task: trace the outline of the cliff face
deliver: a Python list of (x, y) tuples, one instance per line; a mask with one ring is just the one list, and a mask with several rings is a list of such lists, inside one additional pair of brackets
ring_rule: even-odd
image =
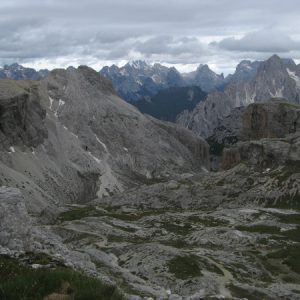
[(210, 93), (204, 102), (199, 103), (191, 113), (186, 112), (178, 117), (178, 123), (190, 129), (202, 137), (207, 138), (213, 134), (214, 129), (218, 127), (221, 120), (225, 117), (229, 115), (234, 108), (248, 105), (255, 102), (263, 102), (270, 98), (279, 97), (285, 98), (288, 102), (298, 104), (300, 103), (300, 77), (298, 77), (299, 67), (292, 63), (288, 64), (276, 55), (259, 65), (256, 75), (251, 79), (247, 81), (237, 82), (233, 82), (228, 85), (223, 92)]
[[(141, 182), (155, 180), (156, 177), (169, 177), (183, 172), (200, 170), (203, 165), (207, 169), (206, 142), (186, 130), (177, 130), (174, 125), (166, 124), (160, 125), (153, 120), (139, 113), (135, 108), (118, 97), (110, 82), (88, 67), (80, 67), (77, 69), (55, 70), (39, 82), (5, 80), (0, 82), (0, 137), (1, 141), (0, 156), (0, 184), (21, 188), (30, 212), (38, 214), (45, 212), (49, 214), (65, 203), (84, 203), (98, 197), (102, 197), (123, 191)], [(203, 154), (198, 148), (204, 148)]]
[(243, 134), (245, 139), (276, 138), (274, 137), (280, 138), (285, 136), (288, 134), (296, 132), (299, 127), (300, 115), (300, 107), (289, 103), (283, 99), (273, 99), (270, 103), (262, 104), (252, 104), (247, 108), (243, 118)]
[(258, 166), (264, 167), (269, 166), (283, 164), (290, 161), (298, 161), (300, 152), (299, 146), (300, 138), (299, 126), (300, 114), (300, 106), (288, 103), (285, 99), (273, 99), (265, 103), (257, 103), (249, 105), (243, 115), (243, 126), (240, 131), (240, 142), (224, 150), (221, 165), (222, 169), (229, 169), (242, 161)]
[(0, 80), (0, 89), (1, 93), (0, 102), (0, 147), (8, 151), (10, 145), (15, 145), (22, 148), (27, 147), (36, 147), (41, 144), (47, 137), (47, 130), (45, 124), (46, 110), (42, 108), (39, 99), (37, 85), (29, 82), (22, 82), (14, 83), (16, 88), (12, 89), (12, 81), (4, 80)]

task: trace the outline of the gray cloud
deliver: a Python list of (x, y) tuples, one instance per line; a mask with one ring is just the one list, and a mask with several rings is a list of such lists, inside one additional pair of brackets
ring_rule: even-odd
[(212, 45), (217, 45), (221, 48), (231, 51), (246, 51), (257, 52), (280, 53), (284, 53), (289, 52), (293, 50), (300, 50), (300, 42), (294, 40), (289, 36), (281, 31), (273, 30), (264, 30), (262, 31), (252, 32), (247, 34), (243, 37), (239, 39), (232, 37), (224, 39), (218, 43), (212, 43)]
[(63, 66), (80, 63), (89, 64), (97, 68), (106, 63), (125, 61), (137, 58), (176, 64), (208, 63), (216, 68), (226, 71), (233, 68), (238, 59), (263, 59), (269, 53), (289, 53), (300, 59), (299, 38), (298, 29), (300, 25), (300, 2), (296, 0), (244, 0), (171, 0), (167, 1), (155, 0), (150, 1), (132, 0), (63, 0), (0, 0), (0, 64), (15, 62), (37, 65)]

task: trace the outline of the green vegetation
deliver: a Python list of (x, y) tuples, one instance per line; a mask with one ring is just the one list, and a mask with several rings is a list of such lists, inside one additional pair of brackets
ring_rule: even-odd
[(292, 209), (299, 210), (300, 212), (300, 192), (297, 191), (294, 195), (286, 194), (277, 199), (275, 203), (274, 202), (274, 201), (267, 203), (266, 202), (266, 207), (276, 208), (287, 209)]
[(245, 289), (241, 287), (235, 286), (237, 285), (230, 284), (228, 287), (233, 296), (239, 298), (251, 300), (263, 299), (267, 299), (265, 294), (262, 293), (258, 291), (248, 290)]
[(300, 225), (300, 214), (287, 214), (277, 213), (273, 213), (275, 216), (279, 218), (280, 222), (290, 224), (295, 224)]
[(82, 208), (78, 208), (74, 209), (64, 212), (60, 215), (60, 220), (63, 221), (69, 221), (78, 220), (83, 218), (88, 217), (102, 216), (104, 212), (98, 211), (93, 207), (84, 207)]
[(300, 242), (300, 228), (299, 226), (294, 229), (288, 230), (289, 231), (284, 231), (282, 234), (289, 240), (296, 242)]
[(240, 225), (242, 226), (236, 226), (235, 228), (240, 231), (253, 232), (253, 233), (268, 234), (276, 234), (280, 233), (280, 228), (275, 226), (262, 225), (258, 225), (246, 226)]
[(175, 122), (178, 115), (185, 110), (191, 111), (201, 101), (205, 100), (207, 94), (200, 89), (200, 88), (196, 86), (190, 87), (171, 87), (161, 91), (150, 100), (144, 100), (137, 101), (132, 103), (143, 113), (145, 113), (155, 117), (158, 119), (173, 122)]
[(92, 206), (85, 207), (77, 208), (61, 213), (59, 217), (61, 221), (68, 221), (79, 220), (83, 218), (90, 217), (102, 217), (106, 216), (124, 221), (132, 222), (137, 221), (144, 217), (154, 215), (158, 215), (162, 214), (166, 211), (164, 210), (143, 211), (129, 212), (131, 213), (125, 212), (119, 212), (119, 207), (104, 207), (103, 210), (98, 210)]
[(216, 141), (215, 141), (213, 137), (211, 137), (206, 140), (208, 143), (210, 147), (210, 154), (218, 156), (221, 156), (224, 148), (226, 146), (223, 144), (221, 144)]
[(295, 244), (293, 245), (288, 245), (279, 250), (272, 252), (267, 255), (268, 258), (281, 260), (285, 264), (289, 266), (293, 271), (299, 274), (300, 274), (300, 244)]
[(190, 248), (193, 246), (189, 244), (183, 239), (173, 239), (175, 240), (162, 241), (161, 244), (173, 247), (178, 249), (185, 248)]
[[(53, 269), (46, 268), (38, 269), (34, 269), (19, 262), (15, 259), (10, 258), (6, 256), (0, 256), (0, 299), (11, 300), (21, 299), (24, 300), (41, 300), (46, 296), (55, 293), (72, 296), (70, 299), (80, 300), (113, 299), (123, 299), (122, 297), (115, 287), (106, 285), (94, 278), (91, 278), (65, 267), (56, 267)], [(43, 259), (46, 258), (42, 255)]]
[(198, 261), (196, 256), (179, 256), (172, 259), (168, 262), (168, 264), (169, 272), (175, 275), (176, 278), (185, 280), (190, 278), (202, 276), (201, 271), (199, 267)]

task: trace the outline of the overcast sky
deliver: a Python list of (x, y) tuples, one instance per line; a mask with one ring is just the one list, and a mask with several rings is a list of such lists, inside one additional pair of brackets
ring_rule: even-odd
[(0, 65), (15, 62), (38, 68), (50, 68), (86, 64), (98, 69), (105, 65), (114, 63), (121, 65), (130, 60), (141, 59), (151, 62), (159, 62), (167, 64), (175, 64), (181, 71), (193, 69), (199, 63), (207, 63), (214, 71), (227, 73), (232, 71), (241, 59), (262, 60), (276, 53), (283, 57), (291, 57), (300, 62), (300, 0), (150, 0), (19, 0), (0, 0)]

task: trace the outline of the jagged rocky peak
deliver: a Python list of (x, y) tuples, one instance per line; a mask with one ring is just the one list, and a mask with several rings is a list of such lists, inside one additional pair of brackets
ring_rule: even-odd
[(224, 85), (224, 75), (222, 74), (220, 75), (211, 70), (207, 64), (200, 64), (196, 71), (186, 75), (191, 79), (192, 84), (195, 85), (199, 86), (200, 88), (206, 92), (209, 92), (214, 91), (220, 88)]
[(147, 61), (139, 60), (134, 60), (129, 62), (124, 66), (129, 66), (135, 69), (145, 69), (149, 67), (149, 65), (145, 62)]
[(0, 68), (0, 79), (9, 78), (7, 79), (22, 80), (26, 80), (28, 79), (33, 80), (37, 80), (47, 75), (50, 72), (46, 69), (44, 69), (37, 71), (32, 68), (27, 68), (17, 63), (14, 63), (10, 65), (6, 65), (2, 68)]
[(184, 126), (189, 128), (200, 135), (206, 138), (212, 135), (215, 128), (218, 127), (219, 121), (230, 114), (231, 110), (236, 107), (246, 106), (254, 102), (263, 102), (270, 98), (281, 97), (292, 103), (300, 103), (300, 79), (295, 72), (289, 71), (283, 60), (278, 55), (274, 55), (267, 60), (259, 64), (256, 75), (252, 79), (238, 82), (232, 82), (228, 84), (223, 92), (217, 92), (209, 94), (205, 103), (199, 103), (191, 113), (185, 113), (178, 117), (178, 122)]
[(237, 66), (234, 74), (231, 74), (226, 77), (226, 82), (240, 81), (244, 81), (252, 79), (257, 73), (257, 72), (259, 65), (263, 62), (257, 61), (252, 62), (249, 60), (242, 60)]
[(129, 102), (133, 102), (154, 96), (159, 91), (166, 88), (174, 86), (181, 86), (185, 85), (184, 80), (179, 72), (174, 68), (169, 68), (157, 63), (153, 65), (148, 64), (144, 61), (135, 61), (127, 63), (125, 66), (119, 68), (115, 66), (109, 67), (104, 67), (99, 73), (111, 80), (118, 94), (124, 99)]
[(261, 66), (259, 71), (261, 72), (262, 70), (266, 72), (274, 71), (275, 70), (277, 71), (283, 68), (285, 68), (285, 64), (283, 60), (277, 55), (275, 54), (272, 56), (264, 62)]

